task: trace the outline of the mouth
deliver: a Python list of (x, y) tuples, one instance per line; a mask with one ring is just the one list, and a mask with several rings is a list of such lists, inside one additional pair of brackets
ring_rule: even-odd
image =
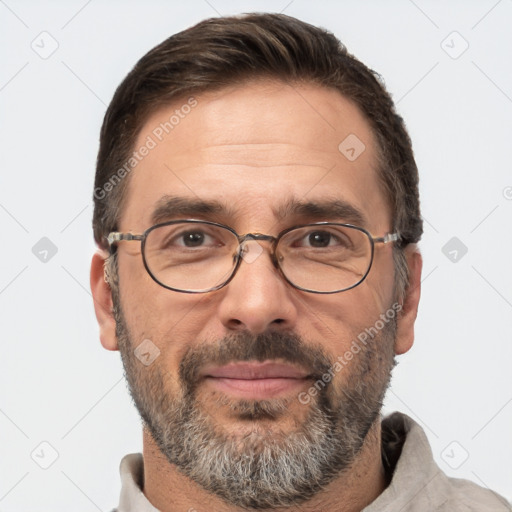
[(217, 391), (241, 398), (261, 400), (274, 398), (298, 392), (304, 387), (306, 382), (311, 379), (311, 375), (303, 369), (292, 365), (270, 361), (263, 362), (239, 362), (221, 366), (208, 366), (201, 374), (205, 383)]

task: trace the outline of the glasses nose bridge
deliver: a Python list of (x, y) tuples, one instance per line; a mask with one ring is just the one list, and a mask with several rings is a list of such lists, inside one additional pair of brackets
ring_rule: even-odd
[(270, 257), (273, 264), (278, 267), (275, 255), (275, 251), (278, 239), (277, 237), (260, 233), (249, 233), (238, 236), (239, 246), (239, 254), (242, 255), (246, 252), (245, 244), (250, 241), (266, 241), (270, 242), (271, 246), (270, 251)]
[(247, 234), (239, 236), (239, 241), (240, 245), (241, 245), (246, 242), (251, 240), (260, 241), (269, 241), (273, 243), (274, 244), (277, 239), (277, 238), (271, 235), (269, 235), (258, 233), (247, 233)]

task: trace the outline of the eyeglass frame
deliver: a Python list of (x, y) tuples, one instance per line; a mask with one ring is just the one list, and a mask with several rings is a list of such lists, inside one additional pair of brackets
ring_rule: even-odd
[[(314, 223), (295, 225), (281, 231), (275, 236), (258, 233), (248, 233), (240, 236), (233, 228), (224, 224), (211, 221), (196, 219), (181, 219), (168, 221), (156, 224), (148, 228), (141, 234), (137, 234), (117, 232), (110, 232), (106, 238), (109, 245), (109, 251), (112, 256), (115, 252), (116, 244), (121, 241), (141, 241), (141, 253), (145, 269), (155, 282), (166, 289), (182, 293), (207, 293), (221, 289), (233, 279), (239, 269), (243, 256), (243, 243), (249, 240), (271, 242), (270, 257), (272, 263), (287, 283), (296, 289), (309, 293), (324, 294), (340, 293), (354, 288), (361, 284), (367, 277), (372, 267), (374, 258), (375, 244), (386, 244), (398, 241), (402, 238), (398, 232), (386, 234), (377, 238), (364, 228), (350, 224), (325, 221)], [(226, 229), (234, 235), (238, 241), (237, 259), (230, 276), (225, 282), (210, 289), (197, 291), (191, 290), (183, 290), (171, 287), (162, 283), (154, 276), (147, 263), (145, 253), (145, 245), (147, 237), (152, 231), (161, 227), (180, 223), (205, 224)], [(298, 228), (331, 225), (346, 227), (357, 230), (365, 234), (370, 242), (371, 250), (368, 268), (359, 281), (350, 287), (333, 291), (316, 291), (303, 288), (290, 281), (283, 271), (276, 256), (276, 249), (281, 237)]]

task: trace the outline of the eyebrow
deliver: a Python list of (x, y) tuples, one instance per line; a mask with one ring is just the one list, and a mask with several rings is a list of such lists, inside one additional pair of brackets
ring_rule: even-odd
[[(338, 199), (333, 200), (303, 201), (295, 199), (291, 199), (284, 204), (271, 210), (280, 222), (289, 217), (298, 217), (305, 218), (307, 222), (313, 221), (332, 221), (337, 220), (363, 227), (367, 226), (367, 220), (364, 214), (356, 207), (344, 200)], [(151, 215), (151, 224), (158, 224), (177, 217), (213, 216), (218, 217), (236, 218), (236, 211), (218, 200), (204, 200), (197, 198), (180, 197), (165, 195), (158, 200)]]
[(230, 213), (224, 204), (218, 201), (214, 200), (205, 201), (205, 200), (165, 195), (158, 200), (152, 213), (151, 218), (152, 224), (162, 223), (175, 217), (189, 217), (222, 214)]
[(339, 220), (356, 225), (364, 228), (367, 224), (367, 220), (363, 212), (345, 200), (337, 199), (333, 200), (303, 201), (292, 199), (286, 203), (276, 211), (277, 218), (282, 219), (291, 216), (305, 217), (311, 220), (316, 221), (327, 220), (325, 221)]

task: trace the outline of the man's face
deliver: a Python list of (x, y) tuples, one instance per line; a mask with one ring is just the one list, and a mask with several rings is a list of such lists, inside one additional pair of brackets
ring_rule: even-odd
[[(157, 285), (143, 267), (139, 242), (121, 242), (118, 249), (119, 281), (117, 336), (132, 394), (150, 432), (161, 451), (189, 477), (233, 503), (257, 507), (297, 502), (310, 496), (353, 463), (377, 417), (393, 363), (396, 319), (387, 322), (357, 350), (352, 347), (358, 335), (374, 325), (395, 303), (394, 274), (391, 244), (376, 246), (372, 270), (359, 287), (340, 293), (321, 295), (301, 291), (287, 284), (269, 259), (269, 242), (260, 242), (262, 253), (242, 261), (234, 280), (221, 289), (203, 294), (176, 293)], [(195, 209), (172, 211), (158, 221), (194, 218), (226, 224), (240, 234), (259, 233), (274, 235), (294, 225), (323, 221), (354, 223), (354, 217), (328, 210), (333, 201), (344, 202), (358, 212), (361, 226), (377, 237), (391, 231), (391, 215), (377, 173), (376, 144), (369, 126), (357, 108), (335, 91), (315, 86), (292, 86), (279, 83), (255, 83), (196, 96), (197, 104), (148, 154), (132, 173), (119, 231), (141, 233), (154, 224), (153, 211), (167, 201), (175, 205), (178, 198), (196, 204)], [(160, 110), (145, 123), (135, 147), (140, 148), (155, 131), (187, 100)], [(160, 353), (148, 367), (135, 358), (134, 349), (148, 338)], [(366, 146), (355, 160), (339, 151), (338, 146), (351, 134)], [(316, 381), (331, 368), (332, 379), (310, 392)], [(221, 204), (214, 212), (196, 207), (200, 202)], [(246, 480), (223, 485), (223, 474)], [(300, 467), (309, 464), (312, 473), (300, 475)], [(217, 464), (221, 456), (228, 461), (223, 468)], [(318, 458), (317, 476), (311, 458)], [(276, 483), (277, 473), (282, 479), (281, 489)], [(253, 462), (248, 471), (247, 456)]]

